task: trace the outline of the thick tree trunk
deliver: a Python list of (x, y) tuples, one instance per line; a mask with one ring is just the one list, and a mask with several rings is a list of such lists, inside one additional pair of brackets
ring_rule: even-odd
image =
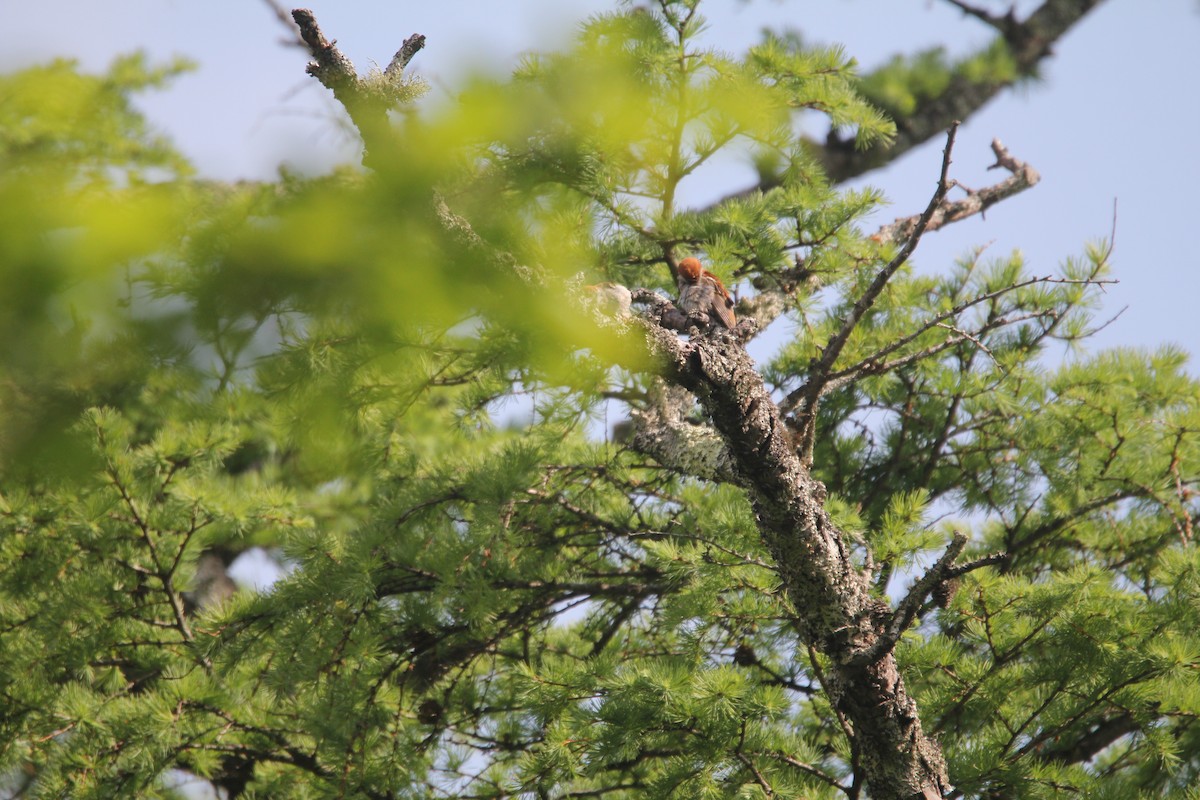
[(858, 764), (875, 799), (941, 798), (948, 784), (940, 746), (923, 732), (914, 702), (897, 670), (889, 641), (882, 640), (893, 614), (887, 605), (870, 596), (867, 578), (854, 567), (844, 534), (836, 528), (823, 506), (825, 491), (796, 457), (792, 438), (753, 363), (734, 337), (719, 331), (684, 342), (669, 330), (650, 328), (651, 349), (665, 360), (666, 377), (693, 391), (710, 415), (733, 459), (739, 482), (748, 492), (764, 542), (777, 563), (803, 638), (831, 662), (825, 677), (831, 702), (847, 723)]

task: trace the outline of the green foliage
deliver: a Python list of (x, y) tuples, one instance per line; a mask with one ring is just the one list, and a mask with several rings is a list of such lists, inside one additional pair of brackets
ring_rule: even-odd
[(941, 97), (952, 87), (968, 91), (973, 87), (1003, 85), (1014, 81), (1020, 76), (1008, 46), (998, 38), (993, 44), (955, 63), (948, 62), (944, 48), (936, 47), (910, 56), (896, 55), (884, 65), (863, 78), (858, 87), (864, 96), (887, 113), (897, 117), (912, 116), (921, 106)]
[[(602, 432), (616, 396), (645, 412), (663, 397), (632, 326), (597, 322), (577, 299), (584, 280), (669, 288), (668, 259), (697, 254), (739, 293), (779, 292), (795, 331), (763, 371), (784, 405), (893, 250), (859, 229), (882, 195), (831, 187), (796, 134), (798, 114), (854, 129), (861, 143), (886, 142), (895, 130), (878, 108), (903, 109), (939, 91), (954, 70), (933, 55), (878, 73), (857, 88), (853, 61), (837, 49), (808, 49), (793, 35), (770, 35), (743, 57), (704, 47), (695, 1), (600, 16), (584, 25), (570, 53), (532, 57), (506, 82), (479, 78), (454, 106), (403, 115), (375, 170), (233, 188), (193, 180), (182, 158), (150, 133), (128, 98), (179, 73), (132, 57), (91, 78), (64, 61), (0, 79), (0, 470), (0, 793), (101, 798), (175, 796), (163, 775), (181, 769), (237, 796), (835, 797), (858, 791), (854, 750), (823, 689), (825, 663), (801, 639), (741, 489), (683, 474)], [(1193, 541), (1200, 448), (1199, 389), (1179, 351), (1081, 353), (1108, 253), (1094, 246), (1051, 281), (1031, 277), (1019, 254), (987, 261), (979, 251), (939, 276), (900, 270), (846, 341), (819, 409), (813, 472), (829, 488), (829, 508), (886, 598), (936, 555), (950, 525), (973, 534), (970, 552), (1009, 551), (1001, 567), (970, 572), (945, 610), (929, 609), (898, 650), (905, 677), (964, 797), (1186, 796), (1198, 779), (1200, 568)], [(701, 208), (688, 204), (690, 181), (730, 154), (760, 168), (766, 189)], [(253, 546), (267, 548), (288, 573), (268, 591), (217, 592), (208, 570)], [(1002, 70), (1003, 57), (985, 53), (976, 64)]]
[(48, 171), (64, 178), (81, 179), (104, 186), (119, 181), (142, 181), (149, 177), (187, 176), (191, 169), (164, 139), (151, 134), (143, 118), (130, 103), (131, 93), (149, 88), (163, 88), (171, 79), (192, 68), (182, 59), (160, 67), (150, 67), (141, 53), (116, 59), (105, 76), (80, 75), (74, 62), (63, 60), (0, 78), (0, 161), (6, 174), (36, 170), (43, 178)]

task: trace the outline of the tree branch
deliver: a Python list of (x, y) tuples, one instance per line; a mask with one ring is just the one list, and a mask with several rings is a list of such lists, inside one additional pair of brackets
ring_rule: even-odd
[[(889, 146), (875, 146), (863, 151), (857, 147), (853, 136), (843, 136), (836, 131), (831, 132), (825, 144), (816, 149), (832, 181), (842, 182), (890, 162), (944, 130), (952, 121), (966, 119), (1016, 80), (1008, 78), (975, 80), (965, 75), (955, 75), (936, 97), (926, 99), (909, 115), (896, 117), (897, 135)], [(980, 13), (972, 14), (997, 30), (1013, 61), (1015, 75), (1019, 78), (1034, 74), (1042, 61), (1052, 54), (1054, 44), (1101, 1), (1099, 0), (1047, 0), (1022, 22)], [(954, 4), (970, 13), (965, 3)]]
[[(947, 781), (939, 746), (922, 732), (915, 702), (907, 692), (890, 650), (876, 649), (881, 622), (889, 617), (888, 608), (870, 595), (868, 582), (854, 565), (843, 534), (822, 507), (826, 491), (795, 455), (791, 436), (752, 361), (731, 334), (719, 329), (684, 342), (671, 331), (649, 322), (645, 326), (648, 344), (665, 378), (686, 388), (698, 398), (725, 442), (741, 485), (745, 487), (758, 523), (759, 533), (777, 565), (784, 589), (796, 611), (796, 625), (803, 639), (829, 658), (827, 689), (834, 707), (850, 721), (854, 744), (874, 798), (940, 798)], [(863, 653), (880, 654), (871, 660), (862, 658)]]
[(512, 254), (491, 246), (474, 230), (469, 221), (452, 211), (446, 203), (441, 194), (435, 191), (433, 198), (433, 210), (439, 224), (456, 245), (472, 256), (479, 258), (491, 266), (510, 272), (525, 284), (545, 284), (545, 276), (540, 269), (519, 263)]
[(804, 384), (788, 396), (786, 405), (798, 408), (797, 428), (800, 448), (807, 461), (811, 456), (816, 416), (816, 405), (838, 357), (858, 323), (874, 303), (896, 271), (905, 263), (918, 244), (929, 223), (942, 204), (950, 186), (948, 175), (958, 125), (956, 121), (948, 131), (937, 188), (926, 209), (917, 219), (903, 247), (877, 275), (867, 289), (851, 306), (839, 330), (826, 344), (821, 357), (812, 367)]
[(951, 579), (956, 578), (975, 570), (984, 567), (1003, 563), (1009, 560), (1010, 554), (1003, 551), (992, 553), (961, 565), (954, 566), (947, 570), (946, 576)]
[(667, 408), (656, 407), (631, 412), (635, 427), (632, 445), (636, 450), (688, 475), (717, 483), (739, 483), (737, 472), (721, 438), (714, 429), (682, 420), (676, 412), (682, 404), (676, 404)]
[(405, 40), (381, 76), (361, 78), (357, 75), (354, 65), (336, 46), (336, 42), (326, 39), (310, 9), (294, 9), (291, 15), (299, 29), (300, 36), (314, 59), (305, 70), (333, 92), (335, 98), (345, 109), (363, 141), (365, 151), (362, 164), (369, 167), (384, 152), (392, 134), (388, 113), (398, 102), (401, 73), (417, 52), (424, 47), (425, 37), (416, 33)]
[[(1010, 176), (999, 183), (977, 190), (971, 190), (953, 181), (949, 185), (964, 188), (968, 196), (964, 199), (952, 201), (944, 199), (934, 211), (925, 227), (925, 233), (937, 230), (947, 225), (985, 212), (988, 208), (1037, 184), (1041, 176), (1031, 165), (1012, 156), (999, 139), (994, 139), (991, 146), (997, 162), (988, 169), (1002, 167), (1010, 171)], [(739, 315), (754, 317), (762, 330), (787, 311), (791, 303), (791, 295), (808, 274), (799, 262), (796, 268), (781, 273), (779, 285), (762, 291), (751, 297), (741, 298), (738, 308)], [(923, 213), (898, 219), (880, 228), (870, 237), (880, 242), (900, 243), (912, 234)], [(794, 398), (790, 401), (793, 407), (798, 398)]]
[(1052, 746), (1044, 748), (1040, 754), (1046, 760), (1063, 764), (1076, 764), (1090, 761), (1098, 753), (1123, 736), (1136, 731), (1141, 727), (1131, 713), (1124, 712), (1098, 722), (1086, 733), (1075, 739), (1067, 737), (1056, 736)]
[[(1030, 165), (1013, 157), (999, 139), (993, 139), (991, 146), (997, 160), (989, 169), (1004, 168), (1011, 173), (1009, 177), (997, 184), (978, 190), (970, 190), (952, 181), (967, 192), (967, 197), (956, 201), (942, 200), (933, 211), (926, 222), (924, 232), (931, 232), (947, 224), (984, 212), (998, 202), (1036, 185), (1040, 180), (1040, 174)], [(899, 219), (881, 228), (871, 237), (882, 242), (899, 242), (911, 238), (924, 214)]]
[(962, 0), (945, 0), (960, 10), (965, 14), (980, 20), (992, 27), (1006, 37), (1016, 35), (1017, 22), (1015, 12), (1015, 7), (1010, 7), (1009, 11), (1003, 16), (996, 15), (986, 10), (967, 3)]
[(356, 111), (362, 108), (362, 99), (359, 92), (359, 80), (353, 64), (336, 46), (336, 42), (328, 41), (316, 21), (312, 11), (308, 9), (293, 9), (292, 15), (302, 38), (314, 60), (306, 67), (306, 72), (317, 79), (330, 90), (351, 116), (352, 121), (362, 134), (366, 121), (356, 117)]
[(404, 41), (401, 47), (394, 55), (388, 66), (384, 71), (385, 76), (399, 74), (425, 45), (426, 39), (424, 35), (415, 33)]
[(896, 607), (886, 628), (871, 647), (856, 657), (863, 663), (869, 663), (884, 654), (891, 652), (905, 631), (909, 628), (926, 599), (935, 587), (948, 579), (955, 560), (962, 551), (968, 541), (968, 537), (956, 530), (951, 541), (941, 557), (910, 588), (905, 596)]
[[(894, 114), (897, 133), (890, 143), (859, 149), (854, 135), (842, 136), (836, 129), (830, 132), (824, 144), (808, 143), (832, 182), (841, 183), (892, 162), (947, 128), (954, 120), (966, 120), (1000, 92), (1015, 83), (1015, 79), (991, 79), (975, 80), (963, 75), (954, 76), (936, 97), (927, 98), (909, 115)], [(1035, 74), (1042, 61), (1053, 53), (1053, 45), (1102, 0), (1047, 0), (1023, 22), (1017, 22), (1012, 10), (1002, 18), (955, 0), (948, 0), (967, 13), (999, 31), (998, 40), (1005, 43), (1013, 60), (1017, 79)], [(778, 185), (778, 179), (772, 176), (754, 185), (730, 194), (714, 205), (758, 192), (766, 192)]]

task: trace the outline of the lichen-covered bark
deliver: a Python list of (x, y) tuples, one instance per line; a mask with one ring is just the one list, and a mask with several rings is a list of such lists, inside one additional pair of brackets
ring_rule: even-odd
[(665, 385), (654, 387), (657, 394), (656, 402), (631, 412), (634, 431), (631, 443), (635, 449), (689, 475), (719, 483), (738, 483), (738, 475), (729, 452), (715, 430), (707, 425), (698, 425), (687, 420), (684, 413), (693, 403), (690, 394), (680, 387)]
[(651, 325), (647, 331), (652, 350), (662, 359), (665, 376), (692, 391), (710, 415), (731, 456), (739, 483), (747, 489), (764, 543), (776, 561), (785, 588), (795, 608), (800, 635), (831, 662), (825, 678), (831, 701), (850, 725), (855, 751), (873, 798), (940, 798), (948, 782), (939, 746), (923, 732), (914, 700), (906, 691), (889, 646), (875, 655), (876, 646), (891, 616), (889, 607), (870, 596), (866, 578), (855, 568), (844, 536), (823, 508), (825, 489), (797, 459), (792, 439), (752, 360), (731, 336), (721, 330), (683, 342), (673, 332)]

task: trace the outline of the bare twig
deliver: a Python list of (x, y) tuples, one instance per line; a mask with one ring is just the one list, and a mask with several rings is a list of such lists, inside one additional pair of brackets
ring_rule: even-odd
[(1017, 23), (1015, 12), (1015, 7), (1011, 7), (1005, 15), (1001, 16), (992, 13), (984, 9), (970, 4), (961, 0), (945, 0), (960, 10), (965, 14), (980, 20), (995, 29), (1007, 38), (1015, 36)]
[(306, 44), (297, 26), (282, 3), (277, 0), (263, 0), (268, 7), (286, 29), (288, 33), (287, 37), (280, 41), (284, 45), (304, 48)]
[(951, 331), (959, 337), (959, 341), (964, 340), (971, 341), (977, 348), (988, 356), (997, 367), (1004, 371), (1004, 367), (998, 361), (993, 353), (980, 339), (977, 335), (946, 323), (938, 322), (937, 327)]
[(926, 598), (935, 587), (950, 578), (954, 562), (965, 546), (968, 540), (967, 536), (955, 530), (951, 541), (938, 561), (917, 580), (897, 606), (884, 631), (868, 649), (856, 655), (855, 662), (862, 664), (870, 664), (893, 649), (901, 636), (911, 625)]
[(335, 98), (345, 109), (363, 141), (365, 150), (363, 161), (364, 166), (372, 166), (372, 159), (385, 149), (392, 132), (387, 114), (397, 102), (400, 75), (409, 62), (424, 45), (425, 37), (419, 34), (409, 36), (384, 72), (385, 80), (359, 78), (352, 62), (336, 46), (336, 42), (328, 40), (321, 31), (310, 9), (294, 9), (291, 15), (299, 29), (300, 36), (314, 59), (305, 70), (333, 92)]
[(941, 205), (949, 189), (948, 173), (958, 126), (957, 121), (948, 130), (937, 187), (924, 213), (917, 219), (904, 245), (888, 264), (881, 269), (867, 289), (851, 306), (837, 333), (827, 343), (819, 360), (813, 365), (805, 384), (788, 398), (799, 410), (801, 417), (798, 421), (800, 450), (807, 464), (813, 441), (816, 404), (832, 371), (832, 367), (860, 320), (872, 306), (896, 271), (904, 264), (915, 249), (931, 220)]
[[(967, 190), (967, 197), (961, 200), (940, 202), (926, 221), (925, 232), (933, 231), (947, 224), (981, 213), (998, 202), (1035, 185), (1040, 181), (1040, 175), (1032, 166), (1012, 156), (999, 139), (994, 139), (990, 145), (997, 160), (989, 169), (1002, 167), (1012, 173), (1008, 178), (995, 185), (977, 190)], [(910, 238), (917, 225), (925, 214), (898, 219), (880, 229), (871, 237), (882, 242), (899, 242)]]

